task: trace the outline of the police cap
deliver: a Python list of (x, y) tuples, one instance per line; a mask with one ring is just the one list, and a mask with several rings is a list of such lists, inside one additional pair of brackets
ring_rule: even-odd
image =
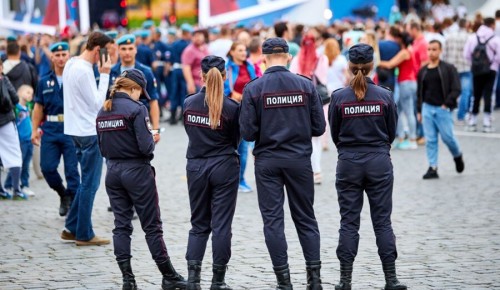
[(126, 34), (119, 38), (116, 42), (119, 45), (123, 45), (134, 44), (136, 39), (137, 38), (133, 35), (131, 34)]
[(145, 76), (143, 72), (137, 69), (130, 69), (122, 72), (121, 77), (127, 78), (133, 81), (139, 85), (142, 89), (142, 95), (146, 97), (149, 101), (151, 99), (146, 89), (147, 81)]
[(64, 51), (68, 51), (69, 50), (69, 46), (67, 42), (57, 42), (50, 46), (49, 50), (52, 52)]
[(104, 34), (114, 40), (115, 39), (117, 38), (118, 34), (118, 32), (116, 31), (108, 31), (104, 33)]
[(369, 45), (361, 43), (360, 43), (353, 46), (349, 49), (349, 61), (354, 64), (364, 64), (369, 63), (373, 61), (373, 56), (374, 52), (373, 48)]
[(208, 73), (209, 70), (215, 67), (216, 68), (221, 72), (225, 71), (225, 62), (223, 58), (217, 56), (211, 55), (209, 55), (202, 59), (201, 66), (203, 74), (204, 73)]
[(288, 53), (289, 51), (289, 47), (287, 43), (284, 39), (280, 38), (270, 38), (266, 40), (265, 40), (262, 46), (262, 53), (265, 54), (284, 53)]

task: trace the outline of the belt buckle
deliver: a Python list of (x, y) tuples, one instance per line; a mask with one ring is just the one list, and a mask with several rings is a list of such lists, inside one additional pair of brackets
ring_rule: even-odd
[(62, 114), (58, 114), (57, 117), (58, 122), (64, 122), (64, 115)]

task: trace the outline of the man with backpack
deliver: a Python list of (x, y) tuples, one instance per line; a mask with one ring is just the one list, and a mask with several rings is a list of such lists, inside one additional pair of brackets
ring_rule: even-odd
[(477, 116), (479, 112), (479, 106), (482, 96), (484, 100), (483, 132), (488, 133), (493, 131), (491, 123), (491, 115), (492, 109), (491, 102), (491, 98), (496, 76), (500, 63), (500, 37), (495, 35), (495, 18), (485, 18), (483, 24), (479, 28), (476, 34), (470, 35), (464, 48), (464, 56), (471, 64), (471, 70), (473, 77), (474, 98), (472, 114), (468, 124), (469, 131), (477, 131)]

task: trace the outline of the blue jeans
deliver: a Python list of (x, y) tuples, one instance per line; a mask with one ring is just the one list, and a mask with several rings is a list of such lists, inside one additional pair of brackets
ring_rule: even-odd
[[(20, 141), (21, 150), (22, 156), (21, 182), (21, 187), (29, 187), (29, 169), (33, 154), (33, 144), (31, 143), (31, 139), (26, 141)], [(5, 184), (5, 188), (9, 189), (12, 188), (12, 181), (10, 171), (9, 172), (6, 177)]]
[(81, 183), (77, 191), (68, 215), (65, 225), (66, 229), (75, 234), (77, 240), (86, 241), (90, 240), (95, 236), (92, 225), (91, 216), (95, 196), (100, 184), (103, 160), (98, 145), (97, 136), (90, 136), (82, 137), (72, 136), (76, 151), (77, 158), (81, 168)]
[(472, 80), (472, 76), (471, 72), (463, 72), (459, 74), (462, 88), (459, 102), (459, 106), (457, 114), (457, 119), (462, 121), (465, 117), (466, 113), (468, 113), (470, 109), (471, 103), (472, 87), (473, 85)]
[(422, 112), (422, 121), (426, 136), (426, 148), (428, 161), (431, 167), (437, 167), (438, 161), (438, 133), (440, 134), (443, 141), (446, 145), (454, 158), (462, 155), (461, 150), (453, 132), (453, 119), (451, 111), (448, 109), (423, 103)]
[(252, 142), (248, 142), (242, 139), (240, 144), (239, 145), (238, 150), (240, 162), (240, 172), (239, 176), (240, 184), (246, 184), (244, 176), (248, 155), (248, 150), (249, 144)]
[(409, 130), (409, 139), (416, 139), (416, 120), (414, 112), (414, 99), (416, 95), (417, 87), (416, 81), (404, 81), (399, 84), (399, 96), (397, 104), (399, 117), (397, 127), (397, 134), (399, 138), (404, 138), (404, 129), (403, 120), (401, 117), (402, 112), (407, 119)]

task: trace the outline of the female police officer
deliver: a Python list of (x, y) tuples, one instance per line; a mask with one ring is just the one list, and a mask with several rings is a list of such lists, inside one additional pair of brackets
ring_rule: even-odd
[(212, 232), (213, 264), (213, 276), (210, 290), (230, 290), (231, 288), (225, 284), (224, 279), (228, 261), (231, 255), (231, 226), (234, 213), (239, 182), (239, 161), (237, 151), (239, 140), (239, 104), (231, 99), (224, 96), (225, 62), (222, 58), (215, 56), (206, 56), (201, 63), (203, 80), (207, 84), (199, 92), (186, 98), (184, 105), (184, 122), (189, 141), (187, 152), (187, 177), (191, 210), (191, 220), (192, 228), (189, 233), (188, 245), (186, 256), (188, 263), (188, 280), (187, 289), (200, 290), (200, 279), (201, 265), (210, 232)]
[(357, 44), (349, 49), (349, 69), (355, 75), (349, 87), (332, 92), (332, 101), (329, 108), (329, 120), (331, 127), (331, 135), (339, 153), (336, 177), (336, 186), (341, 217), (341, 226), (339, 232), (339, 242), (337, 250), (337, 256), (340, 261), (341, 276), (339, 285), (334, 286), (336, 290), (351, 289), (352, 266), (358, 249), (359, 237), (360, 215), (363, 204), (363, 191), (366, 191), (370, 205), (370, 211), (380, 258), (382, 262), (386, 282), (385, 289), (406, 289), (405, 285), (401, 284), (396, 277), (395, 262), (397, 255), (394, 233), (391, 224), (393, 177), (393, 169), (389, 152), (395, 136), (397, 121), (397, 110), (390, 90), (375, 85), (372, 80), (366, 77), (373, 68), (373, 48), (365, 44)]
[(106, 189), (115, 218), (115, 227), (113, 231), (114, 249), (115, 256), (123, 276), (123, 289), (136, 289), (135, 277), (132, 272), (130, 261), (131, 257), (131, 236), (133, 229), (131, 221), (133, 216), (133, 206), (139, 217), (142, 228), (146, 234), (146, 240), (151, 254), (163, 276), (162, 289), (174, 290), (179, 289), (185, 289), (186, 283), (183, 277), (177, 273), (171, 264), (163, 238), (162, 224), (155, 180), (154, 168), (150, 165), (155, 147), (147, 110), (145, 106), (138, 101), (142, 93), (149, 99), (146, 89), (146, 80), (144, 75), (140, 70), (132, 69), (123, 72), (117, 80), (111, 90), (110, 99), (105, 102), (98, 115), (96, 123), (101, 153), (107, 160), (107, 172), (105, 181)]

